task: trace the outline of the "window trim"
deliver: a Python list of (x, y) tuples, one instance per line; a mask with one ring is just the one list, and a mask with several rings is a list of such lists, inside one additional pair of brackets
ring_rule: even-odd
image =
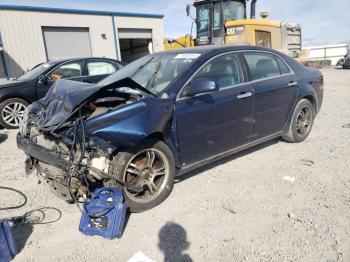
[[(66, 78), (62, 78), (62, 80), (73, 79), (83, 77), (83, 75), (85, 72), (86, 61), (83, 59), (76, 59), (78, 60), (73, 60), (67, 61), (58, 65), (50, 71), (44, 75), (49, 77), (54, 71), (67, 64), (72, 63), (81, 63), (81, 76), (78, 76)], [(58, 80), (56, 80), (49, 79), (49, 81), (53, 81), (54, 82)], [(61, 79), (57, 79), (59, 80)]]
[[(288, 75), (292, 75), (296, 73), (295, 72), (285, 60), (285, 59), (278, 54), (273, 52), (262, 50), (237, 50), (235, 51), (230, 51), (222, 53), (219, 54), (212, 57), (199, 67), (191, 76), (180, 89), (176, 96), (176, 100), (174, 101), (179, 101), (191, 98), (193, 98), (191, 97), (180, 95), (182, 94), (184, 90), (198, 72), (209, 63), (216, 58), (220, 56), (229, 54), (234, 53), (238, 53), (240, 57), (241, 62), (244, 69), (249, 77), (248, 81), (243, 83), (237, 84), (230, 86), (222, 88), (219, 91), (233, 88), (241, 86), (258, 82), (264, 81), (281, 77)], [(265, 78), (254, 80), (252, 80), (250, 71), (248, 67), (247, 63), (243, 55), (244, 52), (254, 52), (265, 53), (275, 55), (279, 57), (287, 66), (290, 70), (290, 72), (286, 74), (282, 74), (277, 76), (273, 76)], [(199, 94), (195, 96), (194, 97), (196, 97), (204, 94)], [(242, 60), (242, 59), (244, 60), (244, 65)]]
[[(85, 58), (81, 59), (76, 59), (68, 60), (62, 63), (55, 66), (49, 71), (46, 74), (45, 72), (45, 76), (49, 76), (52, 72), (61, 66), (67, 64), (67, 63), (76, 62), (82, 61), (83, 65), (82, 76), (76, 77), (65, 78), (62, 80), (77, 79), (75, 78), (91, 77), (86, 73), (87, 67), (86, 69), (87, 64), (87, 60), (92, 59), (101, 59), (99, 58)], [(106, 61), (110, 61), (113, 63), (121, 67), (116, 71), (118, 71), (124, 66), (122, 63), (111, 60), (106, 59)], [(50, 61), (46, 62), (49, 63)], [(52, 81), (54, 80), (49, 80)], [(56, 79), (55, 81), (57, 81)]]

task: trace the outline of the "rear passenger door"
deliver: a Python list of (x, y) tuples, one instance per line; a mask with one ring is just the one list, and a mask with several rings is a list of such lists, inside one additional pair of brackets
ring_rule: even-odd
[(254, 99), (255, 103), (254, 116), (254, 123), (252, 131), (251, 138), (253, 141), (279, 132), (284, 129), (293, 107), (297, 98), (298, 89), (298, 85), (295, 74), (282, 58), (272, 53), (266, 52), (248, 51), (243, 53), (249, 69), (254, 91)]
[(84, 79), (84, 82), (91, 83), (96, 83), (102, 80), (106, 77), (114, 73), (122, 67), (118, 64), (111, 61), (104, 60), (100, 59), (89, 59), (86, 64), (86, 75)]

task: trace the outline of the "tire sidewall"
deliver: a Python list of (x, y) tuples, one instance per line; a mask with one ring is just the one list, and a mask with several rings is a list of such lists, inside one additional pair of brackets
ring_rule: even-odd
[[(295, 109), (293, 115), (289, 130), (287, 135), (286, 138), (287, 141), (297, 143), (303, 142), (309, 135), (311, 132), (313, 125), (315, 117), (315, 109), (313, 105), (310, 101), (306, 99), (301, 99), (303, 100), (300, 100)], [(303, 107), (310, 107), (312, 115), (311, 125), (309, 131), (304, 136), (300, 136), (297, 132), (297, 127), (296, 129), (298, 115)]]
[(2, 112), (5, 106), (11, 103), (16, 102), (24, 104), (27, 107), (29, 105), (25, 100), (18, 98), (10, 98), (5, 100), (0, 103), (0, 126), (2, 126), (7, 129), (15, 129), (19, 127), (10, 126), (3, 120), (2, 116)]
[(113, 160), (110, 172), (111, 175), (117, 178), (124, 180), (124, 174), (126, 169), (129, 162), (137, 153), (141, 151), (149, 148), (153, 148), (158, 150), (162, 152), (168, 160), (169, 170), (169, 175), (167, 183), (164, 186), (160, 194), (154, 199), (149, 202), (145, 203), (139, 203), (128, 197), (128, 194), (126, 194), (126, 189), (119, 186), (119, 188), (123, 190), (125, 201), (126, 201), (131, 212), (142, 212), (146, 210), (150, 209), (158, 205), (164, 201), (168, 197), (172, 190), (174, 185), (175, 173), (175, 163), (173, 154), (169, 147), (162, 141), (149, 140), (134, 148), (128, 149), (123, 150), (116, 155)]

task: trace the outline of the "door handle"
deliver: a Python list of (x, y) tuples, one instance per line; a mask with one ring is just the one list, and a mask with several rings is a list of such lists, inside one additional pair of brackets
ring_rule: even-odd
[(252, 93), (250, 92), (244, 92), (246, 93), (242, 93), (236, 97), (239, 99), (242, 99), (252, 96)]
[(298, 84), (298, 82), (294, 81), (292, 81), (288, 83), (289, 88), (290, 87), (297, 86)]

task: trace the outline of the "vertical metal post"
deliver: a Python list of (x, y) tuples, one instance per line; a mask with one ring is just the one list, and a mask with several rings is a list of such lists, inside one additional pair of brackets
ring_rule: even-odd
[(110, 16), (112, 17), (112, 25), (114, 37), (114, 41), (116, 53), (116, 56), (117, 60), (121, 61), (121, 55), (119, 41), (118, 33), (115, 23), (115, 17), (114, 15)]

